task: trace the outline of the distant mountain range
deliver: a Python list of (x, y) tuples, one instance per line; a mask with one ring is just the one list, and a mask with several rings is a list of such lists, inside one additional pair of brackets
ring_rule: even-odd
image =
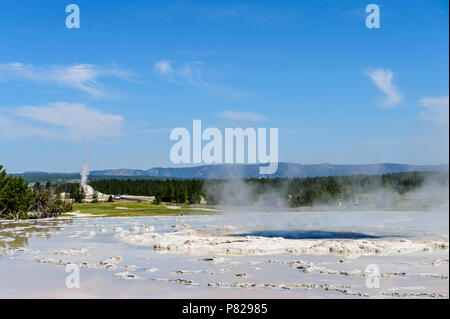
[[(435, 165), (415, 165), (390, 163), (368, 164), (353, 165), (345, 164), (331, 164), (327, 163), (306, 165), (282, 162), (280, 161), (277, 172), (269, 177), (305, 177), (328, 176), (341, 176), (363, 174), (375, 175), (400, 172), (415, 171), (449, 171), (449, 164)], [(95, 170), (90, 172), (90, 176), (104, 176), (110, 178), (115, 176), (126, 177), (144, 177), (149, 178), (153, 177), (168, 178), (214, 178), (218, 179), (262, 177), (259, 173), (259, 168), (262, 164), (222, 164), (218, 165), (203, 165), (194, 167), (172, 168), (153, 168), (146, 170), (128, 169)], [(63, 174), (65, 173), (25, 172), (22, 176), (30, 175)], [(74, 173), (66, 175), (73, 175)]]

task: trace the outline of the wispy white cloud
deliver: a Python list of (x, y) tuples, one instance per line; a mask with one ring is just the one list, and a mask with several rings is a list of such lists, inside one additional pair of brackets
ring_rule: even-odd
[(180, 63), (170, 60), (166, 59), (158, 61), (154, 64), (154, 68), (155, 72), (161, 76), (165, 80), (172, 83), (183, 85), (191, 85), (201, 87), (207, 87), (212, 86), (204, 78), (203, 62), (197, 61)]
[(124, 121), (123, 116), (104, 113), (96, 109), (87, 108), (84, 104), (59, 102), (61, 103), (53, 103), (41, 106), (24, 106), (13, 109), (10, 116), (4, 116), (0, 118), (0, 133), (6, 137), (13, 138), (20, 138), (37, 137), (41, 138), (62, 140), (74, 142), (89, 141), (120, 136), (122, 131), (122, 125)]
[(220, 117), (227, 119), (241, 121), (263, 121), (267, 120), (264, 116), (259, 114), (248, 112), (240, 112), (227, 110), (220, 113)]
[(387, 69), (383, 69), (379, 69), (367, 70), (366, 73), (373, 81), (379, 89), (383, 91), (387, 96), (383, 103), (385, 106), (392, 107), (396, 105), (402, 101), (403, 97), (396, 86), (392, 82), (394, 74), (391, 70)]
[(9, 79), (20, 80), (26, 80), (38, 83), (50, 83), (73, 88), (83, 91), (95, 97), (102, 97), (104, 94), (101, 83), (97, 80), (102, 77), (110, 77), (126, 79), (132, 74), (128, 72), (115, 67), (108, 68), (104, 68), (90, 64), (77, 64), (66, 66), (58, 65), (54, 65), (46, 67), (38, 67), (31, 64), (25, 64), (18, 62), (13, 63), (0, 64), (0, 81)]
[(422, 116), (427, 119), (440, 124), (449, 125), (449, 96), (440, 96), (438, 97), (423, 97), (418, 101), (422, 106), (426, 108), (426, 110), (421, 112)]
[(154, 69), (161, 74), (168, 74), (173, 73), (173, 71), (170, 60), (162, 60), (160, 61), (159, 61), (154, 64)]
[(175, 60), (167, 59), (163, 59), (153, 64), (153, 70), (162, 80), (180, 86), (191, 86), (210, 90), (210, 93), (224, 95), (230, 98), (240, 98), (248, 95), (248, 93), (240, 89), (229, 86), (221, 82), (221, 78), (224, 76), (228, 76), (232, 73), (228, 71), (222, 71), (207, 67), (203, 61), (176, 62)]
[(30, 138), (37, 137), (47, 139), (54, 139), (55, 135), (55, 132), (49, 129), (36, 126), (32, 126), (26, 123), (19, 121), (15, 118), (7, 116), (0, 116), (0, 140), (4, 139), (11, 140), (23, 138)]

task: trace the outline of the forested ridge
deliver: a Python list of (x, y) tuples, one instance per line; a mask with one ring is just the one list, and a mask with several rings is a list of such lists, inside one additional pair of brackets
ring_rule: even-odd
[[(208, 204), (222, 204), (226, 198), (226, 204), (237, 205), (261, 202), (268, 205), (297, 207), (306, 205), (350, 202), (357, 203), (360, 198), (368, 198), (367, 194), (384, 193), (401, 197), (415, 191), (425, 194), (419, 201), (428, 200), (436, 194), (445, 196), (448, 202), (449, 172), (404, 172), (379, 175), (365, 175), (293, 178), (254, 178), (239, 180), (221, 179), (107, 179), (90, 181), (89, 184), (98, 192), (105, 194), (122, 194), (146, 196), (155, 196), (156, 203), (164, 202), (198, 204), (204, 197)], [(43, 185), (39, 183), (29, 184), (21, 177), (7, 175), (5, 170), (0, 165), (0, 217), (9, 218), (35, 218), (57, 216), (72, 209), (72, 204), (59, 195), (64, 192), (77, 202), (82, 202), (84, 195), (79, 183), (53, 184), (49, 181)], [(423, 187), (432, 185), (432, 191), (425, 192)]]
[[(329, 203), (337, 201), (351, 201), (363, 194), (372, 193), (381, 190), (401, 195), (419, 188), (429, 181), (444, 188), (448, 188), (449, 172), (404, 172), (379, 175), (364, 175), (294, 178), (254, 178), (239, 180), (239, 184), (233, 185), (233, 180), (177, 179), (153, 180), (109, 179), (92, 181), (88, 182), (95, 190), (105, 194), (122, 194), (146, 196), (156, 196), (156, 202), (199, 203), (202, 195), (210, 205), (220, 203), (224, 195), (230, 198), (229, 204), (233, 204), (233, 196), (238, 197), (245, 189), (250, 201), (264, 198), (266, 194), (275, 194), (289, 205), (293, 207), (318, 203)], [(58, 186), (58, 190), (62, 192), (70, 192), (74, 189), (76, 184), (66, 184)]]

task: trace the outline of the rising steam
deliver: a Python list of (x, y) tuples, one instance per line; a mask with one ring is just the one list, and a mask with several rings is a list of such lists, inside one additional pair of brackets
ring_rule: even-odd
[(83, 159), (83, 161), (81, 169), (81, 179), (80, 188), (81, 188), (86, 185), (87, 185), (87, 182), (89, 174), (90, 169), (89, 160), (90, 151), (86, 151), (84, 154)]
[[(364, 189), (359, 187), (353, 186), (348, 182), (341, 185), (338, 180), (336, 181), (341, 189), (350, 188), (351, 197), (344, 200), (344, 192), (336, 198), (323, 201), (317, 201), (302, 207), (324, 210), (332, 210), (338, 208), (342, 210), (373, 209), (399, 209), (416, 210), (449, 209), (449, 179), (448, 172), (421, 172), (422, 178), (420, 183), (405, 192), (400, 192), (389, 185), (383, 185), (381, 174), (377, 183)], [(292, 194), (288, 186), (289, 180), (281, 180), (278, 186), (259, 184), (243, 179), (231, 179), (227, 180), (205, 181), (203, 190), (208, 200), (219, 206), (224, 206), (231, 211), (236, 208), (240, 211), (244, 208), (260, 210), (267, 208), (271, 210), (275, 209), (300, 208), (291, 205), (290, 198)]]
[(87, 185), (87, 181), (89, 174), (89, 162), (85, 161), (84, 163), (83, 161), (81, 172), (81, 187)]

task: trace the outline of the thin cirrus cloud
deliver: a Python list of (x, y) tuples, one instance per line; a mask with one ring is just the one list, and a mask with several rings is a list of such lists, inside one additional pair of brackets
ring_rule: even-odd
[(422, 97), (418, 102), (426, 109), (421, 112), (422, 116), (426, 119), (434, 122), (439, 124), (448, 125), (449, 123), (449, 96), (440, 96), (436, 97)]
[(122, 127), (124, 120), (122, 116), (105, 113), (85, 106), (85, 104), (60, 102), (39, 106), (24, 106), (16, 108), (12, 111), (10, 116), (6, 116), (0, 117), (0, 133), (5, 137), (13, 139), (22, 138), (34, 137), (67, 141), (76, 142), (92, 141), (97, 139), (112, 138), (122, 135)]
[(222, 83), (219, 78), (224, 75), (229, 75), (229, 73), (206, 68), (205, 63), (201, 61), (179, 62), (169, 59), (166, 59), (155, 62), (153, 65), (153, 70), (163, 81), (182, 86), (191, 86), (203, 89), (208, 89), (212, 92), (219, 93), (231, 98), (240, 98), (248, 95), (248, 93), (240, 89), (231, 87)]
[(212, 84), (205, 80), (204, 77), (203, 62), (198, 61), (179, 63), (172, 60), (166, 59), (155, 62), (153, 66), (155, 72), (164, 80), (175, 84), (184, 85), (190, 85), (200, 87), (210, 87)]
[(154, 69), (159, 72), (159, 73), (164, 75), (172, 73), (173, 71), (172, 67), (171, 62), (170, 60), (163, 60), (156, 62), (154, 65)]
[(259, 114), (250, 112), (241, 112), (233, 111), (227, 110), (229, 111), (224, 111), (220, 113), (220, 117), (226, 119), (240, 121), (263, 121), (267, 120), (265, 117)]
[(377, 87), (386, 94), (386, 98), (382, 101), (384, 106), (389, 107), (393, 107), (398, 104), (403, 100), (403, 97), (396, 86), (392, 82), (394, 74), (391, 70), (387, 69), (383, 69), (379, 68), (380, 69), (371, 69), (366, 71), (366, 75), (370, 77)]
[(0, 142), (2, 139), (13, 140), (23, 138), (30, 138), (37, 137), (47, 139), (54, 139), (57, 133), (49, 129), (30, 125), (22, 122), (7, 116), (0, 116)]
[(101, 67), (90, 64), (76, 64), (67, 66), (59, 65), (54, 65), (46, 67), (40, 67), (29, 64), (25, 64), (18, 62), (13, 63), (0, 64), (0, 81), (4, 81), (9, 79), (18, 80), (26, 80), (37, 83), (50, 83), (73, 88), (85, 92), (94, 97), (103, 97), (105, 93), (99, 80), (102, 77), (111, 77), (115, 78), (128, 79), (131, 74), (127, 71), (122, 70), (116, 67), (106, 68)]

